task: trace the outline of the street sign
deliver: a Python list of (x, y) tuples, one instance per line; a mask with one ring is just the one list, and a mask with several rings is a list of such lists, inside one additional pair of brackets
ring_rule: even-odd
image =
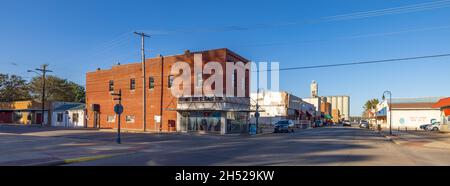
[(117, 114), (122, 114), (123, 112), (123, 106), (120, 104), (116, 104), (114, 107), (114, 112)]

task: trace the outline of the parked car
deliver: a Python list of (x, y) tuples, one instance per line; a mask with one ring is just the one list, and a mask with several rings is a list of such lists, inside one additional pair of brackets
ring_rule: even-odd
[(431, 125), (433, 124), (422, 124), (424, 125), (420, 125), (419, 128), (424, 130), (428, 130), (426, 129)]
[(344, 120), (343, 123), (344, 128), (346, 126), (350, 126), (351, 128), (351, 122), (348, 120)]
[(428, 130), (428, 127), (432, 125), (437, 122), (436, 119), (431, 119), (430, 123), (421, 125), (420, 124), (419, 128), (424, 130)]
[(439, 131), (440, 127), (440, 122), (436, 122), (432, 124), (427, 127), (427, 130), (430, 131)]
[(359, 126), (361, 128), (367, 128), (368, 129), (370, 125), (369, 124), (367, 120), (361, 120)]
[(274, 129), (274, 133), (283, 133), (294, 132), (295, 125), (293, 121), (291, 120), (279, 120), (275, 125)]

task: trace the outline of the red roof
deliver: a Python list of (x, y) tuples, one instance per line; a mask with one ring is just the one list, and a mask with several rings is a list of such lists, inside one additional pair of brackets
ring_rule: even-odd
[(436, 103), (431, 107), (435, 108), (440, 108), (450, 106), (450, 97), (441, 99)]

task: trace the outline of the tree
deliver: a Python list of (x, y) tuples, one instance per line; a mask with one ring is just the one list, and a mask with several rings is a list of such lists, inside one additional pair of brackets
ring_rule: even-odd
[(364, 111), (363, 116), (368, 117), (368, 111), (369, 113), (372, 109), (376, 109), (378, 104), (379, 104), (379, 100), (377, 99), (371, 99), (367, 101), (366, 102), (363, 107), (364, 109)]
[(22, 77), (15, 75), (0, 74), (0, 102), (8, 102), (15, 101), (26, 100), (31, 98), (31, 95), (29, 93), (29, 89), (26, 80), (22, 79)]
[[(50, 76), (46, 76), (46, 84), (45, 99), (48, 101), (52, 101), (75, 102), (84, 102), (85, 95), (85, 91), (83, 87), (73, 82), (66, 80), (68, 79), (63, 79), (56, 76), (48, 75)], [(30, 84), (30, 88), (31, 94), (33, 98), (38, 99), (42, 98), (42, 86), (43, 82), (41, 77), (36, 77), (31, 80)]]

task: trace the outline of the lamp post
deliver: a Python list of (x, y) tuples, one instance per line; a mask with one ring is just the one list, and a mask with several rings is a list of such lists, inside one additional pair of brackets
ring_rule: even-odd
[(388, 104), (390, 117), (389, 118), (389, 125), (390, 135), (392, 135), (392, 109), (391, 105), (392, 101), (392, 95), (391, 91), (387, 91), (383, 92), (382, 100), (383, 99), (384, 101), (386, 97), (385, 96), (386, 93), (390, 94), (389, 95), (389, 102)]

